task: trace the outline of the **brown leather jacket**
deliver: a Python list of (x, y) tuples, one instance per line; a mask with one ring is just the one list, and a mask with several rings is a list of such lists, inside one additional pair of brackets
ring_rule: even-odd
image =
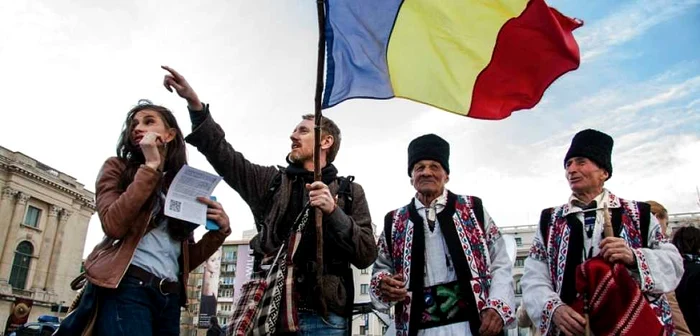
[[(96, 207), (106, 238), (95, 247), (85, 262), (86, 276), (92, 284), (107, 288), (117, 288), (131, 262), (137, 246), (148, 230), (152, 207), (152, 196), (162, 176), (159, 172), (144, 165), (138, 169), (133, 181), (124, 191), (119, 188), (119, 180), (126, 166), (124, 161), (116, 157), (112, 157), (105, 162), (96, 180)], [(190, 271), (200, 265), (220, 247), (232, 230), (226, 232), (216, 231), (208, 231), (199, 242), (194, 243), (192, 238), (182, 243), (182, 251), (180, 262), (182, 293), (184, 293)], [(185, 304), (187, 295), (180, 295), (181, 306)]]

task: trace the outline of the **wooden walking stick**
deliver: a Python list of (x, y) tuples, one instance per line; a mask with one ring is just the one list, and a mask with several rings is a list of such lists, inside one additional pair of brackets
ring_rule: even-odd
[(603, 215), (604, 217), (604, 237), (613, 237), (614, 235), (609, 209), (607, 203), (604, 203)]
[[(314, 181), (322, 181), (322, 176), (320, 162), (320, 157), (321, 147), (320, 143), (321, 137), (322, 105), (322, 97), (324, 82), (325, 40), (325, 15), (324, 0), (317, 0), (317, 11), (319, 32), (317, 62), (317, 70), (315, 100), (315, 109), (314, 120), (315, 124), (314, 131)], [(322, 224), (323, 214), (320, 208), (315, 208), (316, 256), (316, 284), (319, 289), (323, 288), (323, 273), (324, 269), (323, 252), (323, 229)], [(322, 295), (319, 295), (319, 311), (324, 318), (327, 313), (327, 308), (325, 300)]]

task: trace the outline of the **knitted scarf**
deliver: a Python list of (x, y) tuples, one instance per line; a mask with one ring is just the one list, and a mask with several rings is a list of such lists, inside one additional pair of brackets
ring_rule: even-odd
[(619, 263), (613, 264), (608, 263), (600, 256), (588, 260), (576, 268), (576, 291), (580, 294), (574, 302), (573, 308), (583, 316), (586, 311), (589, 315), (592, 334), (597, 336), (616, 335), (664, 335), (664, 329), (660, 321), (642, 293), (639, 286), (631, 276), (625, 266)]

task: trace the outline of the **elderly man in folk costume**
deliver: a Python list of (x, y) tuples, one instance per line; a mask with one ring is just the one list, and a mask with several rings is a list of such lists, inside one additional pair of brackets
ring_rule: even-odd
[(510, 260), (503, 239), (497, 226), (482, 206), (481, 200), (475, 196), (455, 195), (444, 187), (449, 179), (449, 144), (434, 133), (415, 138), (408, 146), (408, 174), (417, 193), (408, 205), (388, 213), (385, 218), (384, 231), (378, 241), (379, 255), (374, 265), (371, 286), (371, 298), (376, 309), (387, 310), (396, 303), (395, 318), (396, 335), (499, 335), (515, 321), (514, 295)]
[(683, 272), (682, 260), (676, 248), (667, 242), (648, 204), (619, 198), (604, 188), (604, 182), (612, 176), (611, 154), (614, 140), (603, 132), (587, 129), (575, 135), (564, 160), (566, 175), (572, 194), (567, 204), (543, 210), (540, 221), (525, 267), (521, 283), (524, 304), (528, 314), (544, 335), (581, 335), (585, 333), (598, 335), (674, 335), (670, 307), (663, 293), (674, 290)]

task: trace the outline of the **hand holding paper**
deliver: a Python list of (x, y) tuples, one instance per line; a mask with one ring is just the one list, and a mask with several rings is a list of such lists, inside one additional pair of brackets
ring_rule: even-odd
[[(210, 196), (208, 203), (205, 197), (198, 197), (198, 201), (207, 204), (209, 207), (207, 213), (207, 219), (205, 227), (206, 229), (211, 231), (220, 230), (226, 231), (229, 226), (229, 222), (228, 217), (222, 207), (220, 203), (216, 202), (217, 200), (215, 196)], [(221, 213), (215, 211), (221, 208)], [(224, 223), (225, 225), (220, 224)]]
[[(164, 211), (164, 215), (200, 225), (205, 225), (206, 221), (210, 214), (223, 222), (225, 216), (225, 223), (228, 228), (228, 218), (219, 203), (209, 199), (213, 191), (222, 178), (218, 176), (184, 165), (175, 177), (170, 187), (166, 196), (166, 205)], [(212, 214), (210, 210), (217, 210)], [(223, 223), (216, 221), (220, 226)]]

